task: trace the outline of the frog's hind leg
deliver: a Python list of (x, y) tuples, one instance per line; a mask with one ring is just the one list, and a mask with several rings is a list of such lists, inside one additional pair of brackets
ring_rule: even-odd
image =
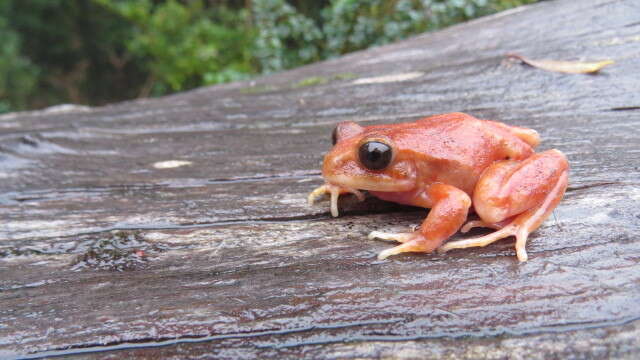
[(525, 142), (530, 146), (534, 148), (537, 147), (540, 142), (540, 137), (537, 131), (527, 128), (504, 124), (504, 123), (493, 121), (488, 120), (484, 120), (485, 124), (487, 124), (492, 127), (502, 129), (503, 131), (507, 131), (517, 137), (521, 140)]
[[(472, 247), (481, 247), (510, 236), (516, 236), (516, 253), (520, 261), (527, 261), (525, 246), (529, 233), (537, 229), (544, 220), (550, 215), (564, 195), (568, 182), (568, 165), (566, 159), (562, 153), (556, 150), (550, 150), (531, 157), (521, 162), (515, 162), (511, 161), (498, 163), (487, 169), (478, 183), (474, 193), (474, 204), (479, 215), (482, 219), (484, 225), (493, 225), (504, 226), (499, 230), (486, 236), (447, 243), (438, 249), (439, 253), (454, 249)], [(505, 219), (514, 219), (507, 224), (504, 224)]]
[(497, 223), (490, 223), (483, 220), (475, 220), (469, 221), (461, 227), (460, 232), (463, 233), (467, 233), (472, 229), (478, 227), (489, 228), (499, 230), (503, 228), (510, 223), (512, 219), (508, 219)]

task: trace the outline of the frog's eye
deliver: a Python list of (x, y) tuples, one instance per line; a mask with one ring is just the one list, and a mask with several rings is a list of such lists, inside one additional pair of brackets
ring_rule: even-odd
[(338, 127), (336, 126), (332, 132), (331, 138), (332, 140), (332, 145), (335, 145), (337, 143), (338, 139)]
[(365, 167), (371, 170), (380, 170), (386, 168), (390, 163), (392, 159), (392, 148), (388, 145), (379, 141), (369, 141), (362, 144), (359, 149), (359, 159), (361, 164)]

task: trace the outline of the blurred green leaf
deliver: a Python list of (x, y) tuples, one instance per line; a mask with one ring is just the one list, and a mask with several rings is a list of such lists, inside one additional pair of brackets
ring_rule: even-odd
[[(537, 0), (246, 0), (241, 2), (226, 0), (0, 0), (0, 112), (41, 107), (63, 102), (70, 102), (94, 105), (143, 96), (156, 96), (206, 85), (246, 79), (257, 74), (278, 71), (341, 55), (350, 52), (395, 41), (412, 35), (532, 2)], [(300, 86), (318, 84), (329, 79), (310, 78)]]
[(39, 69), (27, 58), (21, 54), (21, 49), (20, 38), (17, 32), (12, 30), (9, 25), (7, 19), (9, 11), (9, 4), (5, 2), (0, 2), (0, 113), (26, 108), (27, 102), (27, 98), (35, 89), (39, 73)]
[(161, 95), (168, 89), (178, 91), (203, 85), (244, 79), (256, 71), (252, 64), (250, 54), (246, 49), (252, 45), (253, 30), (238, 25), (245, 21), (246, 11), (234, 11), (220, 6), (215, 11), (205, 8), (203, 1), (195, 0), (183, 4), (175, 0), (169, 0), (153, 6), (149, 1), (127, 0), (96, 0), (102, 5), (130, 21), (134, 29), (130, 38), (124, 40), (130, 53), (149, 70), (149, 91), (155, 95)]

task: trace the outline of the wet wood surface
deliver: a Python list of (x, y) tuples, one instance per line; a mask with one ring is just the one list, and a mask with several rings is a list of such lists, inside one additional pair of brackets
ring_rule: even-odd
[[(98, 108), (67, 107), (0, 116), (0, 358), (36, 358), (64, 355), (73, 358), (340, 358), (638, 358), (640, 351), (640, 87), (640, 4), (636, 1), (563, 1), (544, 2), (314, 65), (245, 82), (210, 87), (162, 98), (129, 102)], [(330, 145), (330, 132), (337, 121), (352, 120), (366, 124), (408, 121), (427, 115), (454, 111), (537, 129), (542, 135), (541, 149), (558, 148), (567, 154), (571, 164), (570, 187), (562, 204), (528, 242), (529, 262), (518, 263), (511, 238), (480, 249), (453, 251), (444, 255), (410, 254), (379, 261), (375, 254), (392, 245), (365, 239), (370, 230), (401, 231), (421, 222), (427, 211), (368, 199), (362, 204), (347, 196), (341, 201), (342, 217), (331, 218), (326, 201), (309, 208), (305, 202), (307, 193), (322, 182), (318, 165)], [(573, 75), (545, 72), (505, 58), (507, 52), (538, 59), (601, 61), (612, 58), (616, 63), (595, 75)]]

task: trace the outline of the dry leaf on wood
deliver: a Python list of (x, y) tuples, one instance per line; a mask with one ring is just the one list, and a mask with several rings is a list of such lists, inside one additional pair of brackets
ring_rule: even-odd
[(508, 54), (507, 57), (517, 59), (531, 66), (548, 71), (557, 72), (577, 74), (583, 74), (594, 73), (615, 62), (612, 60), (606, 60), (595, 62), (566, 61), (550, 60), (543, 59), (541, 60), (533, 60), (517, 54)]

